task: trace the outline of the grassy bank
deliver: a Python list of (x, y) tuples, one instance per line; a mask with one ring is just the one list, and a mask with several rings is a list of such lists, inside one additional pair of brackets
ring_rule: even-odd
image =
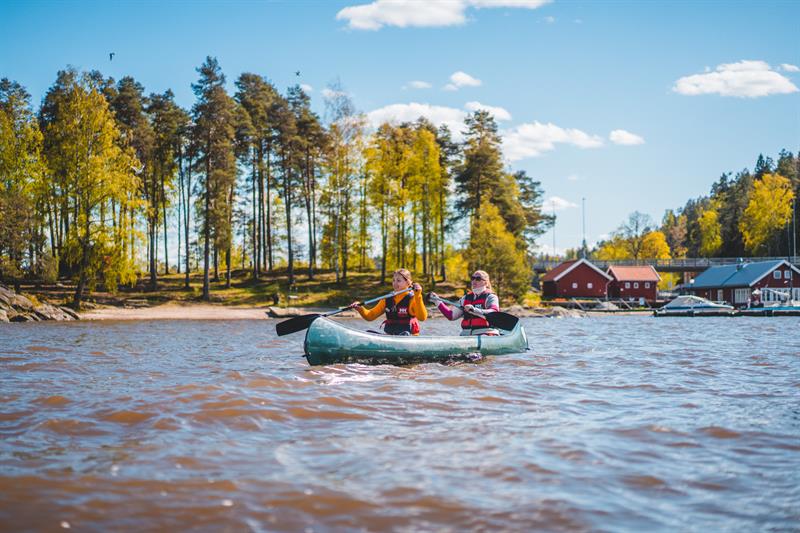
[[(295, 283), (290, 287), (285, 269), (262, 275), (258, 281), (254, 280), (251, 271), (238, 270), (232, 273), (231, 288), (226, 288), (224, 279), (211, 282), (211, 304), (245, 307), (262, 306), (301, 307), (334, 307), (348, 304), (355, 300), (365, 300), (390, 291), (392, 286), (388, 281), (381, 283), (379, 271), (359, 272), (348, 272), (347, 278), (336, 282), (335, 273), (328, 271), (318, 272), (311, 281), (305, 273), (295, 276)], [(134, 307), (153, 306), (172, 302), (187, 303), (202, 303), (202, 273), (191, 273), (189, 289), (185, 288), (185, 274), (160, 275), (156, 290), (148, 289), (148, 278), (142, 278), (132, 287), (120, 287), (116, 293), (109, 293), (101, 286), (87, 296), (86, 303), (93, 304)], [(75, 290), (75, 284), (67, 279), (55, 284), (35, 283), (22, 283), (21, 291), (42, 300), (65, 305), (71, 301)], [(433, 286), (423, 283), (425, 293), (435, 289), (443, 297), (452, 297), (462, 294), (464, 286), (460, 283), (440, 282)]]

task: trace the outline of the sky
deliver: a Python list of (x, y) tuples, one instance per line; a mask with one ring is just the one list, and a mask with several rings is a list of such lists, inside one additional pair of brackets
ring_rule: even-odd
[(776, 158), (780, 149), (800, 150), (800, 1), (694, 1), (400, 0), (197, 2), (59, 2), (5, 0), (0, 6), (0, 74), (25, 86), (37, 107), (59, 70), (71, 65), (82, 70), (96, 69), (116, 79), (130, 74), (150, 93), (172, 89), (180, 106), (191, 107), (195, 99), (190, 87), (205, 56), (217, 56), (233, 94), (235, 78), (244, 71), (268, 77), (281, 91), (298, 82), (311, 94), (313, 108), (324, 118), (324, 91), (337, 81), (371, 122), (413, 120), (421, 114), (460, 133), (465, 115), (479, 108), (490, 109), (499, 124), (508, 171), (524, 170), (542, 184), (548, 209), (557, 215), (556, 229), (540, 238), (541, 252), (550, 253), (581, 245), (584, 213), (587, 243), (605, 239), (636, 209), (660, 221), (666, 209), (682, 207), (688, 199), (706, 195), (721, 173), (752, 169), (759, 154)]

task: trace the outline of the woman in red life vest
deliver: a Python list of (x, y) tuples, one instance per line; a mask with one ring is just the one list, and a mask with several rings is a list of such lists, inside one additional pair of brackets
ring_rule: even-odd
[(392, 284), (394, 293), (404, 289), (413, 288), (413, 294), (405, 293), (390, 297), (380, 301), (371, 309), (366, 309), (356, 301), (352, 305), (365, 320), (371, 321), (385, 312), (386, 318), (383, 324), (385, 333), (391, 335), (419, 335), (420, 329), (419, 322), (427, 319), (427, 310), (423, 301), (421, 284), (412, 282), (411, 274), (406, 268), (394, 271)]
[(492, 292), (490, 279), (488, 273), (482, 270), (476, 270), (471, 277), (471, 292), (460, 299), (458, 307), (452, 307), (442, 302), (437, 294), (432, 292), (428, 298), (435, 304), (445, 317), (452, 321), (461, 318), (462, 336), (473, 335), (499, 335), (499, 331), (491, 327), (488, 321), (484, 318), (486, 314), (500, 310), (498, 296)]

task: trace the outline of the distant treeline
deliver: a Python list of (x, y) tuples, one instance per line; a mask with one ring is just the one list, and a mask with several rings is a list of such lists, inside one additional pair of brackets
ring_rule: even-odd
[[(574, 249), (566, 251), (568, 257), (588, 256), (601, 260), (660, 259), (695, 257), (720, 257), (787, 256), (797, 253), (795, 246), (800, 244), (800, 207), (795, 200), (800, 192), (800, 158), (785, 149), (779, 153), (777, 161), (759, 154), (753, 173), (746, 168), (733, 176), (725, 172), (712, 186), (710, 195), (688, 200), (683, 208), (667, 210), (660, 224), (655, 223), (650, 217), (637, 211), (631, 214), (609, 238), (600, 242), (592, 249)], [(665, 276), (665, 282), (674, 281), (673, 277)]]
[[(172, 262), (185, 272), (187, 289), (191, 269), (203, 269), (203, 298), (209, 299), (209, 281), (223, 273), (229, 287), (233, 265), (251, 268), (253, 277), (285, 267), (290, 285), (301, 274), (313, 278), (318, 268), (333, 269), (337, 280), (345, 279), (351, 269), (380, 269), (383, 277), (394, 268), (407, 267), (430, 283), (452, 274), (463, 278), (467, 269), (481, 268), (492, 272), (494, 285), (509, 296), (522, 296), (529, 286), (535, 240), (554, 220), (541, 212), (541, 184), (523, 173), (504, 172), (496, 123), (490, 114), (480, 110), (466, 117), (463, 142), (456, 142), (446, 126), (437, 128), (424, 119), (400, 125), (384, 124), (372, 133), (346, 93), (337, 85), (326, 90), (325, 123), (310, 109), (310, 97), (297, 85), (282, 94), (262, 75), (244, 73), (235, 81), (236, 94), (226, 92), (225, 77), (216, 59), (209, 57), (197, 70), (200, 77), (192, 86), (197, 102), (187, 111), (176, 104), (172, 91), (146, 95), (144, 87), (130, 76), (116, 81), (97, 72), (60, 71), (36, 112), (24, 87), (7, 79), (0, 80), (0, 278), (15, 283), (26, 278), (52, 280), (62, 277), (76, 279), (75, 305), (99, 282), (108, 290), (135, 282), (144, 271), (155, 289), (161, 271), (169, 273), (169, 227), (177, 227), (179, 257)], [(463, 248), (451, 245), (460, 220), (469, 233)]]

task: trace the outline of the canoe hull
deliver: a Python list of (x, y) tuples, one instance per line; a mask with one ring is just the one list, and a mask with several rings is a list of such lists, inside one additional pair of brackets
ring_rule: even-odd
[(523, 352), (528, 349), (527, 337), (524, 330), (520, 324), (512, 331), (500, 336), (394, 336), (375, 334), (353, 329), (326, 318), (319, 318), (313, 322), (307, 330), (304, 347), (306, 357), (310, 365), (324, 365), (342, 363), (383, 364), (411, 364), (448, 361), (473, 354), (488, 355), (497, 355)]

